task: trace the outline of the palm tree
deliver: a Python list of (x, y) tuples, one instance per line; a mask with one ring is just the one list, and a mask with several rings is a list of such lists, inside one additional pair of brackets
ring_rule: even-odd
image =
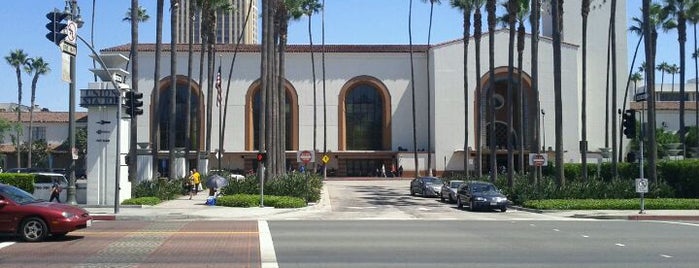
[[(170, 13), (171, 23), (170, 27), (171, 32), (170, 51), (170, 105), (169, 109), (170, 115), (169, 114), (170, 122), (168, 132), (168, 143), (169, 153), (168, 155), (169, 163), (175, 163), (175, 151), (174, 149), (176, 145), (176, 125), (174, 121), (177, 116), (176, 101), (177, 103), (177, 93), (176, 76), (177, 62), (176, 58), (177, 54), (176, 48), (179, 1), (175, 0), (170, 0)], [(175, 172), (169, 172), (169, 179), (177, 179)]]
[[(130, 16), (129, 20), (131, 24), (131, 37), (132, 39), (129, 57), (129, 63), (132, 62), (131, 78), (132, 84), (130, 89), (134, 92), (138, 92), (139, 65), (138, 62), (138, 24), (149, 19), (149, 17), (146, 13), (145, 9), (138, 5), (138, 0), (132, 0), (129, 14)], [(137, 134), (137, 116), (133, 115), (130, 121), (130, 130), (129, 155), (132, 156), (128, 158), (128, 175), (129, 181), (135, 181), (137, 170), (136, 143), (138, 135)], [(154, 167), (156, 162), (154, 157)]]
[[(534, 143), (532, 151), (538, 154), (541, 148), (540, 140), (540, 122), (538, 114), (541, 109), (540, 107), (538, 83), (538, 54), (539, 32), (539, 23), (541, 8), (541, 0), (533, 0), (531, 3), (531, 11), (529, 20), (531, 27), (531, 78), (532, 82), (531, 87), (535, 95), (534, 99), (536, 100), (536, 110), (537, 116), (535, 116), (535, 122), (536, 133), (535, 137), (536, 141)], [(535, 184), (538, 186), (541, 170), (539, 167), (533, 175)]]
[(478, 107), (476, 123), (475, 128), (478, 142), (475, 144), (476, 150), (476, 161), (475, 159), (476, 176), (480, 178), (483, 174), (482, 167), (483, 145), (484, 145), (482, 132), (484, 108), (488, 106), (483, 104), (480, 79), (481, 75), (481, 48), (482, 26), (482, 15), (481, 11), (484, 5), (486, 0), (473, 0), (474, 17), (473, 21), (474, 25), (475, 60), (476, 82), (476, 99), (479, 104)]
[[(185, 92), (185, 97), (186, 101), (185, 106), (185, 142), (185, 158), (188, 162), (190, 158), (190, 154), (193, 144), (191, 139), (192, 137), (192, 125), (191, 106), (192, 96), (191, 92), (192, 84), (193, 61), (194, 25), (196, 19), (197, 5), (196, 1), (189, 1), (187, 6), (189, 18), (182, 18), (185, 19), (189, 19), (188, 27), (187, 34), (188, 32), (187, 53), (188, 57), (187, 64), (187, 89)], [(225, 130), (225, 119), (223, 128)]]
[[(22, 91), (21, 68), (28, 63), (29, 56), (21, 49), (16, 49), (18, 50), (11, 51), (9, 55), (5, 57), (6, 62), (15, 69), (16, 76), (18, 88), (17, 118), (17, 124), (21, 124), (21, 113)], [(21, 155), (19, 147), (21, 140), (21, 128), (16, 128), (16, 142), (15, 147), (17, 151), (17, 167), (20, 168), (21, 166)]]
[(416, 101), (415, 90), (415, 83), (413, 51), (412, 36), (412, 0), (409, 0), (408, 28), (409, 42), (410, 67), (411, 71), (411, 80), (412, 106), (412, 126), (413, 140), (414, 162), (415, 172), (414, 176), (416, 179), (419, 175), (419, 170), (417, 154), (417, 149), (416, 126), (416, 110), (415, 105)]
[(494, 69), (495, 45), (494, 41), (495, 37), (494, 33), (496, 24), (496, 0), (487, 0), (486, 5), (486, 9), (488, 13), (488, 19), (487, 17), (488, 25), (489, 47), (489, 82), (487, 96), (489, 122), (488, 129), (488, 133), (490, 157), (490, 181), (495, 182), (497, 175), (497, 163), (495, 135), (495, 113), (494, 100), (495, 80)]
[(699, 22), (699, 1), (694, 1), (690, 3), (690, 7), (687, 13), (687, 19), (693, 26), (694, 50), (692, 54), (692, 58), (694, 59), (695, 81), (695, 125), (699, 134), (699, 100), (696, 96), (699, 96), (699, 86), (697, 85), (699, 77), (699, 62), (697, 58), (697, 25)]
[[(430, 89), (431, 77), (429, 69), (429, 53), (426, 53), (426, 61), (427, 73), (426, 77), (427, 79), (427, 137), (428, 141), (427, 143), (428, 147), (427, 151), (428, 153), (427, 168), (428, 172), (428, 176), (432, 176), (432, 153), (431, 142), (432, 144), (431, 135), (432, 130), (431, 127), (431, 91)], [(430, 12), (428, 30), (427, 46), (429, 47), (431, 43), (431, 35), (433, 15), (434, 5), (437, 4), (441, 4), (441, 0), (421, 0), (424, 2), (430, 2)]]
[(671, 75), (671, 92), (674, 92), (675, 80), (675, 75), (679, 73), (680, 73), (680, 68), (675, 64), (671, 64), (673, 65), (668, 66), (667, 72)]
[[(316, 94), (317, 90), (316, 85), (316, 78), (315, 63), (313, 43), (312, 30), (312, 15), (318, 13), (324, 7), (316, 0), (303, 0), (301, 4), (301, 10), (304, 15), (308, 16), (308, 30), (310, 50), (311, 60), (312, 81), (313, 85), (313, 153), (315, 154), (317, 151), (317, 107), (317, 99)], [(314, 172), (317, 168), (317, 161), (315, 161), (313, 165)]]
[(470, 151), (468, 150), (469, 138), (468, 132), (469, 120), (468, 121), (469, 116), (468, 79), (468, 47), (470, 36), (470, 26), (471, 22), (470, 19), (471, 13), (474, 7), (474, 1), (464, 0), (451, 0), (450, 2), (452, 6), (462, 11), (463, 17), (463, 55), (464, 53), (463, 62), (464, 71), (463, 74), (463, 80), (464, 86), (463, 90), (464, 98), (464, 169), (465, 176), (469, 177), (470, 174), (469, 169), (469, 165)]
[(587, 166), (587, 108), (586, 110), (587, 102), (587, 34), (588, 18), (590, 10), (590, 6), (591, 0), (581, 0), (582, 32), (582, 89), (581, 96), (582, 100), (581, 109), (581, 137), (582, 141), (581, 154), (582, 173), (581, 175), (584, 181), (588, 181)]
[(562, 92), (561, 69), (561, 45), (562, 16), (563, 0), (551, 0), (552, 5), (551, 12), (552, 10), (553, 48), (554, 94), (555, 98), (554, 102), (555, 108), (555, 147), (555, 173), (557, 181), (557, 185), (560, 187), (565, 185), (563, 154), (563, 139), (562, 104)]
[(25, 66), (25, 70), (29, 75), (33, 75), (31, 87), (30, 104), (30, 109), (29, 136), (29, 140), (28, 145), (29, 145), (27, 165), (28, 167), (32, 167), (32, 151), (34, 142), (33, 139), (33, 115), (35, 104), (36, 88), (39, 76), (47, 74), (50, 70), (48, 63), (44, 61), (42, 57), (35, 58), (30, 58)]
[(520, 135), (518, 135), (519, 139), (519, 169), (521, 174), (524, 174), (526, 166), (525, 163), (524, 151), (525, 141), (525, 132), (524, 125), (525, 119), (523, 83), (523, 53), (525, 45), (525, 21), (528, 16), (530, 11), (529, 0), (520, 0), (516, 1), (517, 5), (516, 18), (518, 24), (517, 33), (517, 51), (518, 55), (517, 59), (518, 63), (518, 90), (519, 94), (518, 101), (520, 126), (519, 131)]
[(668, 72), (670, 66), (667, 62), (663, 62), (658, 65), (657, 64), (656, 70), (660, 71), (661, 73), (661, 86), (660, 91), (663, 92), (664, 77), (666, 72)]
[[(145, 22), (151, 17), (147, 14), (147, 10), (142, 7), (143, 6), (139, 6), (136, 10), (136, 17), (135, 21), (139, 23)], [(125, 14), (124, 18), (122, 18), (122, 21), (131, 23), (132, 19), (132, 9), (130, 6)], [(131, 60), (133, 51), (129, 51), (129, 57), (128, 55), (129, 60)], [(132, 61), (128, 61), (126, 67), (127, 71), (131, 62)], [(136, 2), (137, 5), (138, 1), (134, 1)], [(93, 21), (91, 22), (94, 22), (94, 18)], [(94, 4), (93, 7), (94, 9)]]
[(636, 93), (638, 87), (637, 83), (642, 80), (643, 80), (643, 77), (642, 72), (634, 72), (630, 78), (634, 85), (634, 93)]
[(507, 173), (508, 187), (512, 188), (514, 184), (514, 150), (512, 138), (512, 130), (514, 126), (514, 112), (513, 103), (514, 79), (513, 75), (514, 71), (514, 51), (516, 28), (515, 30), (517, 7), (516, 0), (508, 0), (506, 6), (509, 37), (508, 42), (508, 73), (507, 80), (508, 78), (507, 89), (507, 128), (506, 134), (507, 150)]
[[(648, 174), (653, 184), (657, 183), (657, 169), (656, 165), (657, 157), (657, 149), (655, 131), (656, 122), (655, 105), (655, 84), (654, 70), (651, 68), (646, 68), (646, 88), (649, 96), (648, 103), (648, 148), (648, 159), (649, 161), (648, 166), (649, 170)], [(655, 42), (657, 34), (652, 28), (651, 5), (651, 0), (643, 0), (642, 7), (644, 26), (644, 36), (651, 36), (654, 38), (645, 38), (644, 48), (646, 57), (645, 61), (648, 67), (655, 66)]]
[[(158, 163), (159, 151), (161, 147), (160, 134), (160, 88), (160, 68), (161, 60), (162, 32), (164, 5), (164, 0), (157, 0), (156, 5), (156, 33), (155, 54), (154, 79), (153, 77), (154, 84), (152, 92), (153, 96), (151, 106), (155, 108), (152, 109), (153, 126), (151, 130), (152, 152), (153, 164), (153, 170), (157, 171), (159, 167)], [(132, 25), (132, 38), (137, 37), (138, 33), (133, 34), (134, 28)], [(132, 7), (136, 4), (137, 0), (132, 0)], [(137, 42), (132, 42), (132, 46)], [(172, 166), (172, 161), (168, 164)], [(167, 177), (171, 178), (173, 177), (169, 176)]]
[[(682, 155), (686, 157), (685, 108), (685, 88), (686, 50), (685, 46), (687, 37), (686, 29), (688, 13), (690, 12), (690, 8), (695, 1), (677, 0), (664, 0), (665, 6), (663, 8), (668, 16), (668, 23), (663, 27), (666, 29), (671, 29), (676, 28), (678, 33), (679, 53), (680, 60), (679, 73), (679, 92), (680, 96), (679, 111), (679, 128), (680, 142), (682, 145)], [(674, 73), (673, 75), (673, 89), (674, 87)]]

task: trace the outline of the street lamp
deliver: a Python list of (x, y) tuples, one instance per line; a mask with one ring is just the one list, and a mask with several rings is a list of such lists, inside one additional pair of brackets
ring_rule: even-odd
[[(75, 99), (76, 85), (76, 63), (75, 56), (70, 56), (69, 64), (70, 66), (69, 101), (69, 145), (71, 154), (69, 172), (69, 182), (67, 192), (67, 203), (74, 205), (77, 205), (76, 196), (76, 187), (75, 183), (76, 181), (75, 172), (76, 166), (75, 161), (77, 157), (77, 151), (75, 139), (75, 108), (76, 104)], [(68, 14), (68, 19), (74, 21), (79, 29), (83, 24), (80, 14), (80, 11), (77, 5), (77, 0), (66, 0), (65, 13)]]
[(546, 140), (545, 122), (545, 110), (543, 109), (541, 109), (542, 119), (541, 125), (542, 125), (543, 146), (542, 149), (545, 153), (546, 150), (546, 145), (545, 138)]

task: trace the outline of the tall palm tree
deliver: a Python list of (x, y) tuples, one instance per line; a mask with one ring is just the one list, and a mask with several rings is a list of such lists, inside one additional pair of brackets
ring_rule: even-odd
[[(426, 74), (427, 82), (427, 140), (428, 150), (427, 148), (428, 157), (427, 164), (428, 176), (432, 176), (432, 146), (431, 148), (432, 141), (432, 137), (431, 135), (432, 131), (431, 124), (432, 126), (431, 109), (431, 77), (429, 69), (429, 64), (430, 60), (429, 53), (426, 53), (426, 64), (427, 70)], [(427, 46), (429, 47), (431, 43), (431, 35), (433, 15), (434, 5), (437, 4), (441, 4), (441, 0), (421, 0), (424, 2), (430, 2), (430, 10), (428, 30)]]
[[(170, 28), (171, 32), (170, 51), (170, 101), (169, 114), (170, 122), (168, 132), (168, 143), (169, 153), (168, 155), (169, 163), (175, 163), (175, 151), (174, 149), (176, 145), (176, 125), (174, 121), (177, 116), (177, 87), (176, 83), (177, 57), (176, 45), (177, 35), (177, 29), (179, 6), (179, 0), (170, 0)], [(170, 172), (170, 179), (177, 179), (175, 172)]]
[(663, 62), (656, 66), (656, 70), (660, 71), (661, 73), (661, 86), (660, 91), (663, 92), (664, 77), (667, 72), (669, 71), (670, 66), (667, 62)]
[(699, 96), (699, 86), (697, 85), (699, 78), (699, 62), (697, 58), (697, 50), (698, 46), (697, 41), (697, 25), (699, 22), (699, 1), (692, 1), (689, 9), (687, 13), (687, 18), (688, 22), (692, 24), (693, 28), (694, 49), (692, 53), (692, 57), (694, 60), (695, 79), (695, 128), (697, 128), (699, 134), (699, 100), (696, 96)]
[[(310, 50), (311, 60), (312, 81), (313, 85), (313, 153), (315, 154), (317, 150), (317, 92), (315, 62), (313, 42), (312, 29), (312, 15), (318, 13), (323, 7), (321, 3), (317, 0), (303, 0), (300, 7), (303, 14), (308, 16), (308, 30)], [(315, 161), (313, 165), (314, 172), (317, 168), (317, 161)]]
[(470, 152), (468, 148), (469, 140), (468, 130), (469, 122), (469, 101), (468, 71), (468, 47), (470, 39), (470, 29), (471, 21), (470, 19), (472, 11), (474, 7), (474, 1), (470, 0), (451, 0), (450, 2), (452, 6), (462, 11), (463, 17), (463, 55), (464, 53), (463, 64), (464, 69), (463, 74), (463, 79), (464, 87), (463, 89), (464, 99), (464, 170), (465, 176), (470, 177), (469, 166)]
[[(193, 146), (192, 137), (192, 126), (191, 105), (192, 97), (191, 90), (193, 82), (192, 76), (193, 70), (193, 57), (194, 53), (193, 49), (194, 37), (194, 26), (198, 10), (196, 1), (188, 1), (187, 13), (190, 17), (181, 19), (189, 19), (187, 34), (188, 34), (187, 51), (187, 89), (185, 92), (185, 97), (186, 101), (185, 106), (185, 147), (185, 158), (187, 162), (189, 162), (191, 150)], [(223, 128), (225, 130), (225, 119)], [(189, 167), (188, 170), (192, 170)]]
[[(697, 129), (698, 134), (699, 132), (699, 98), (696, 96), (699, 96), (699, 76), (695, 76), (695, 126)], [(695, 47), (695, 50), (692, 54), (692, 58), (694, 59), (695, 63), (695, 72), (699, 72), (699, 70), (696, 68), (698, 64), (697, 63), (699, 55), (699, 49)], [(696, 41), (695, 42), (695, 46), (696, 46)], [(696, 40), (696, 36), (695, 39)]]
[[(649, 159), (648, 168), (648, 175), (653, 184), (657, 183), (657, 169), (656, 165), (657, 157), (657, 149), (655, 131), (656, 133), (655, 94), (655, 80), (653, 68), (646, 68), (646, 87), (649, 98), (648, 103), (648, 161)], [(644, 47), (646, 57), (645, 61), (648, 67), (652, 67), (655, 66), (655, 47), (656, 33), (658, 32), (653, 31), (651, 15), (651, 0), (642, 0), (642, 7), (644, 26), (644, 36), (651, 36), (654, 38), (645, 38)]]
[(584, 181), (588, 181), (587, 166), (587, 94), (587, 36), (588, 16), (589, 16), (591, 0), (581, 0), (582, 32), (582, 89), (581, 96), (582, 100), (581, 109), (581, 140), (581, 158), (582, 170), (581, 175)]
[[(138, 0), (132, 0), (131, 3), (130, 13), (131, 35), (132, 40), (129, 58), (129, 62), (132, 62), (131, 78), (132, 84), (130, 89), (134, 92), (138, 92), (139, 67), (138, 60), (138, 23), (145, 21), (150, 17), (145, 12), (147, 11), (138, 5)], [(136, 179), (137, 168), (136, 145), (138, 135), (137, 132), (137, 116), (133, 115), (130, 121), (130, 132), (129, 153), (130, 157), (128, 159), (128, 177), (129, 181), (135, 181)], [(155, 157), (153, 163), (157, 162)]]
[(507, 124), (506, 138), (507, 146), (507, 173), (508, 187), (512, 188), (514, 184), (514, 146), (512, 136), (512, 130), (514, 126), (514, 107), (513, 102), (514, 98), (513, 94), (514, 88), (514, 51), (516, 31), (515, 27), (516, 25), (516, 21), (517, 5), (516, 0), (508, 0), (506, 5), (508, 30), (509, 35), (508, 42), (508, 73), (507, 80), (508, 78), (507, 89)]
[(561, 35), (562, 25), (562, 14), (563, 0), (551, 0), (552, 5), (551, 12), (552, 10), (553, 48), (554, 94), (555, 116), (555, 170), (556, 182), (559, 187), (565, 185), (563, 154), (563, 139), (562, 104), (562, 92), (561, 69), (561, 43), (562, 39)]
[[(609, 24), (610, 34), (609, 36), (610, 40), (611, 64), (608, 68), (611, 68), (612, 85), (611, 86), (611, 99), (612, 113), (616, 112), (618, 107), (617, 94), (617, 66), (616, 35), (616, 14), (617, 0), (611, 0), (610, 9), (610, 20)], [(622, 150), (617, 145), (617, 139), (620, 138), (617, 134), (617, 116), (611, 116), (612, 120), (612, 158), (611, 156), (612, 164), (612, 173), (615, 178), (618, 177), (618, 159), (616, 158), (617, 152)]]
[(520, 174), (524, 174), (526, 166), (525, 163), (524, 151), (525, 141), (525, 130), (524, 126), (525, 118), (524, 101), (523, 78), (523, 53), (525, 46), (525, 21), (530, 12), (530, 0), (516, 0), (517, 7), (516, 14), (516, 19), (518, 24), (517, 33), (517, 39), (518, 83), (517, 81), (519, 96), (518, 95), (519, 119), (520, 123), (519, 128), (519, 165)]
[[(258, 153), (266, 153), (266, 127), (268, 117), (267, 112), (268, 100), (267, 95), (270, 90), (273, 79), (271, 79), (273, 74), (272, 70), (274, 61), (274, 46), (275, 42), (274, 37), (274, 13), (276, 9), (276, 4), (271, 1), (262, 1), (262, 29), (261, 60), (261, 78), (260, 101), (258, 129)], [(260, 179), (260, 196), (263, 197), (264, 183), (265, 163), (259, 163), (257, 172)]]
[[(535, 126), (536, 130), (535, 135), (536, 142), (534, 142), (533, 149), (532, 151), (538, 154), (541, 148), (540, 129), (540, 122), (538, 114), (541, 108), (539, 99), (538, 76), (538, 54), (539, 32), (539, 22), (541, 11), (541, 0), (531, 0), (531, 11), (529, 20), (531, 27), (531, 77), (532, 85), (531, 83), (532, 90), (535, 94), (536, 106)], [(539, 167), (536, 172), (533, 174), (535, 185), (538, 185), (541, 171)]]
[(41, 56), (36, 58), (30, 58), (25, 66), (25, 70), (29, 75), (33, 75), (31, 87), (30, 104), (30, 109), (29, 134), (28, 148), (29, 146), (28, 155), (27, 166), (32, 168), (32, 151), (34, 142), (33, 139), (33, 114), (35, 105), (36, 89), (37, 84), (39, 76), (47, 74), (50, 70), (48, 62), (45, 62)]
[(680, 67), (675, 64), (671, 64), (673, 65), (668, 66), (667, 72), (671, 75), (671, 92), (674, 92), (675, 80), (675, 75), (680, 73)]
[[(679, 111), (679, 128), (680, 142), (682, 145), (682, 155), (686, 157), (686, 141), (685, 118), (685, 84), (686, 54), (686, 43), (687, 35), (686, 30), (688, 13), (690, 12), (691, 2), (695, 2), (697, 1), (681, 0), (664, 0), (665, 6), (663, 8), (668, 16), (670, 22), (665, 25), (664, 29), (671, 29), (676, 28), (678, 33), (679, 53), (680, 62), (679, 71), (679, 92), (680, 96)], [(674, 87), (674, 77), (673, 79), (673, 89)]]
[(411, 108), (412, 112), (412, 124), (413, 142), (414, 160), (414, 164), (415, 172), (414, 176), (416, 179), (419, 175), (419, 170), (417, 154), (416, 119), (416, 110), (415, 105), (416, 101), (415, 90), (414, 60), (413, 54), (412, 31), (412, 4), (413, 0), (409, 0), (408, 28), (409, 42), (410, 67), (411, 71), (411, 80), (412, 106)]
[[(145, 22), (149, 20), (150, 18), (151, 17), (147, 14), (147, 10), (142, 7), (143, 6), (139, 6), (136, 10), (136, 17), (135, 21), (139, 23)], [(131, 23), (132, 19), (132, 10), (133, 10), (130, 6), (122, 19), (123, 22), (127, 22)], [(131, 60), (133, 51), (132, 52), (130, 49), (128, 58)], [(131, 61), (127, 61), (126, 69), (128, 70)], [(138, 4), (138, 1), (136, 1), (136, 4)], [(94, 19), (92, 21), (94, 24)], [(95, 0), (93, 0), (94, 3)], [(94, 4), (93, 7), (94, 9)]]
[[(162, 52), (161, 54), (163, 23), (164, 0), (156, 0), (156, 35), (154, 67), (153, 77), (154, 84), (152, 92), (153, 96), (151, 106), (155, 108), (152, 109), (153, 126), (150, 133), (151, 134), (153, 166), (153, 170), (157, 171), (159, 167), (159, 151), (161, 147), (160, 134), (160, 87), (160, 69)], [(132, 25), (132, 38), (138, 37), (138, 32), (134, 33), (134, 28)], [(137, 5), (137, 0), (132, 0), (132, 9), (136, 3)], [(173, 164), (171, 161), (169, 164), (170, 168)], [(132, 42), (132, 47), (137, 42)], [(167, 177), (171, 178), (173, 177), (169, 176)]]
[(481, 49), (482, 27), (482, 10), (486, 0), (473, 0), (474, 16), (473, 22), (474, 26), (475, 60), (476, 86), (475, 93), (478, 110), (477, 113), (476, 118), (475, 132), (477, 136), (477, 143), (475, 144), (476, 150), (476, 157), (475, 162), (476, 176), (480, 178), (483, 174), (482, 163), (484, 139), (482, 132), (483, 131), (484, 109), (488, 105), (484, 105), (482, 97), (481, 82), (480, 84), (481, 74)]
[(489, 46), (489, 82), (487, 96), (487, 103), (489, 120), (488, 131), (490, 158), (490, 181), (495, 182), (497, 175), (497, 163), (495, 135), (495, 113), (494, 100), (495, 80), (494, 69), (495, 45), (494, 41), (495, 37), (496, 15), (496, 0), (487, 0), (486, 5), (488, 26)]
[[(6, 62), (15, 69), (16, 76), (18, 89), (17, 118), (17, 124), (21, 123), (22, 84), (21, 75), (21, 71), (23, 67), (28, 63), (29, 56), (21, 49), (15, 49), (17, 50), (10, 51), (9, 55), (5, 57)], [(16, 128), (16, 136), (15, 138), (16, 142), (15, 147), (17, 151), (17, 160), (16, 158), (17, 167), (20, 168), (21, 166), (21, 155), (19, 147), (21, 142), (21, 128)]]

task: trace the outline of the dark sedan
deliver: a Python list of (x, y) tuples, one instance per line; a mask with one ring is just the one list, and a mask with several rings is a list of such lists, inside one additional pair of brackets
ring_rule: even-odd
[(435, 197), (440, 195), (442, 185), (444, 184), (440, 178), (434, 177), (419, 177), (412, 180), (410, 186), (410, 194), (414, 196), (417, 193), (421, 194), (423, 197), (427, 197), (431, 196)]
[(464, 204), (468, 204), (470, 210), (473, 211), (479, 209), (486, 209), (490, 210), (494, 209), (498, 209), (504, 212), (507, 210), (508, 200), (492, 183), (479, 181), (468, 181), (460, 186), (457, 191), (457, 205), (459, 208), (463, 208)]
[(44, 200), (36, 199), (30, 194), (16, 187), (0, 183), (0, 233), (18, 234), (24, 241), (33, 242), (37, 242), (46, 239), (49, 235), (56, 236), (63, 236), (69, 232), (88, 227), (92, 225), (92, 218), (86, 210), (75, 206), (64, 204), (48, 202)]

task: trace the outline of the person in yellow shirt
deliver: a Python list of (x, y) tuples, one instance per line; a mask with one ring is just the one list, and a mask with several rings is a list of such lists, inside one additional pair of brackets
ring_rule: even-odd
[(194, 194), (195, 196), (198, 192), (200, 188), (201, 180), (201, 176), (199, 172), (198, 172), (196, 168), (192, 169), (192, 180), (194, 185), (193, 187)]

